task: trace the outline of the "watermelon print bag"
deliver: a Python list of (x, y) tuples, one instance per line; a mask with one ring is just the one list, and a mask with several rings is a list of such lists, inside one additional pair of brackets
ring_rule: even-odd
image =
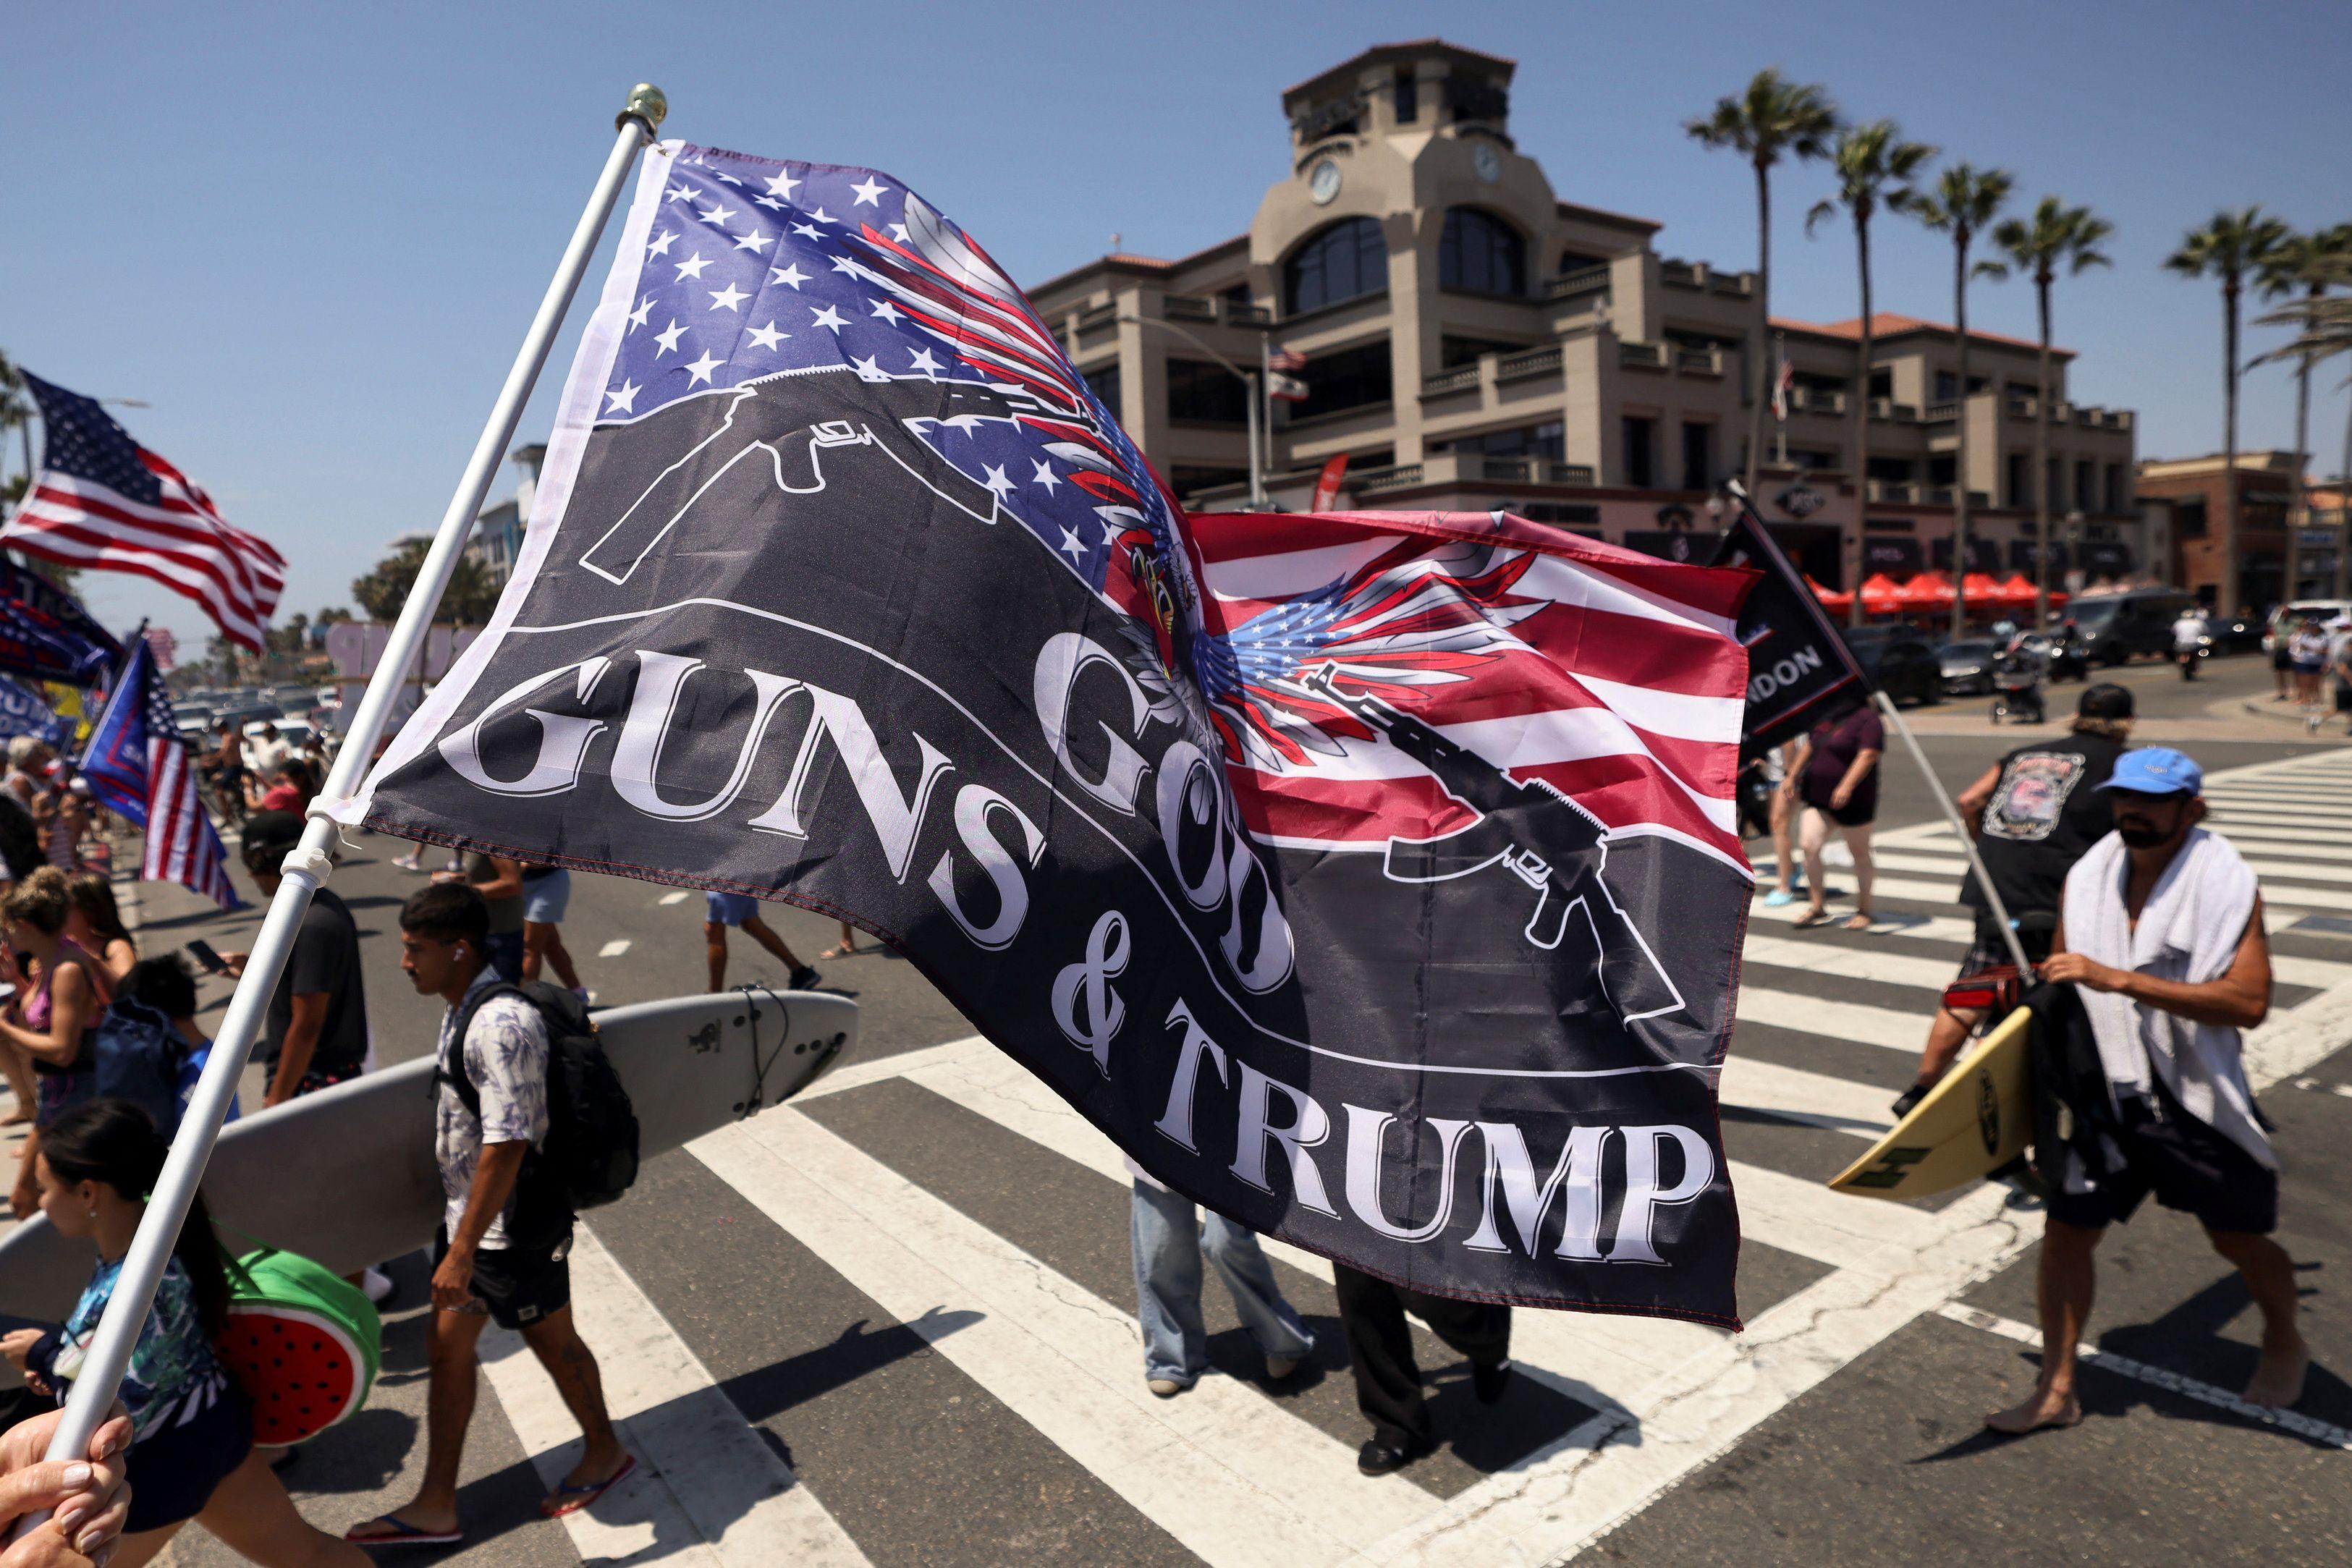
[(232, 1293), (226, 1322), (213, 1348), (251, 1404), (255, 1443), (269, 1448), (301, 1443), (348, 1417), (363, 1405), (381, 1367), (381, 1317), (362, 1291), (309, 1258), (268, 1247), (224, 1261)]

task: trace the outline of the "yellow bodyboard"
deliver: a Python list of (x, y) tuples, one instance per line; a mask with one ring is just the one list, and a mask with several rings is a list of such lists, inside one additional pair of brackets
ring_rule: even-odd
[(1828, 1185), (1836, 1191), (1887, 1199), (1904, 1199), (1938, 1193), (1980, 1178), (2022, 1154), (2032, 1141), (2032, 1104), (2029, 1040), (2030, 1009), (2020, 1007), (2011, 1011), (1973, 1051), (1964, 1057), (1910, 1113)]

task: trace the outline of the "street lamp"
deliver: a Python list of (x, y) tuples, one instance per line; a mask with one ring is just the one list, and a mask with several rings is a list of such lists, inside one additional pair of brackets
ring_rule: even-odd
[(1124, 314), (1114, 319), (1120, 323), (1160, 329), (1175, 334), (1206, 354), (1221, 367), (1244, 382), (1246, 399), (1250, 506), (1255, 510), (1264, 510), (1268, 504), (1263, 483), (1260, 445), (1261, 399), (1257, 374), (1242, 370), (1208, 343), (1186, 329), (1172, 322)]

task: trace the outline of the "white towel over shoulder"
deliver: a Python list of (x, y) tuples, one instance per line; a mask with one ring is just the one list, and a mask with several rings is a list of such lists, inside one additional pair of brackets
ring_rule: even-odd
[[(2254, 907), (2259, 888), (2254, 874), (2227, 840), (2200, 826), (2187, 840), (2149, 895), (2135, 928), (2125, 900), (2129, 852), (2118, 835), (2112, 832), (2094, 845), (2067, 874), (2062, 907), (2066, 946), (2103, 965), (2189, 984), (2209, 983), (2228, 972)], [(2079, 988), (2108, 1079), (2118, 1092), (2147, 1090), (2151, 1067), (2186, 1111), (2231, 1139), (2266, 1166), (2275, 1168), (2275, 1157), (2257, 1121), (2242, 1067), (2242, 1034), (2236, 1028), (2199, 1024), (2117, 995)]]

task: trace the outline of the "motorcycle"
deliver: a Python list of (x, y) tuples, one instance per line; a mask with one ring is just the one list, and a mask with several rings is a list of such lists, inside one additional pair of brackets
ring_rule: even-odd
[(2198, 665), (2204, 660), (2211, 656), (2213, 638), (2209, 634), (2200, 637), (2193, 647), (2176, 647), (2173, 656), (2180, 670), (2181, 677), (2185, 682), (2196, 680)]
[(2024, 639), (2020, 645), (1995, 656), (1992, 674), (1993, 692), (1990, 713), (1990, 722), (1997, 725), (2007, 719), (2037, 725), (2047, 722), (2044, 680), (2049, 663), (2046, 653), (2026, 644), (2032, 640)]

